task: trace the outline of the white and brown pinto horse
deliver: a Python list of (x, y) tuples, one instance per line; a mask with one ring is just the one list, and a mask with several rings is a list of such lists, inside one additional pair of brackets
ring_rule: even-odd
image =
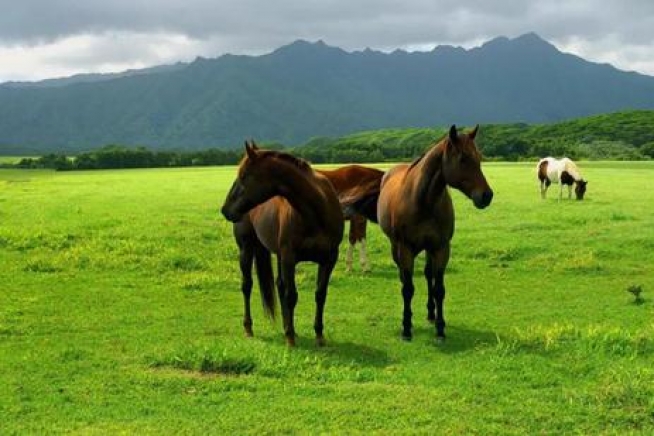
[(537, 165), (537, 174), (540, 184), (540, 188), (541, 198), (545, 199), (547, 190), (552, 183), (560, 184), (559, 200), (561, 199), (564, 185), (568, 186), (568, 198), (571, 199), (572, 187), (575, 184), (575, 194), (577, 200), (582, 200), (586, 191), (586, 187), (588, 182), (583, 179), (575, 163), (568, 158), (563, 158), (559, 160), (551, 157), (547, 157), (540, 160)]

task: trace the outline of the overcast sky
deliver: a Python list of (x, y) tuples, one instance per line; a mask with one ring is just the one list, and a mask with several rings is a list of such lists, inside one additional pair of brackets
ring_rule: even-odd
[(225, 53), (254, 55), (266, 53), (297, 39), (316, 40), (351, 51), (367, 48), (388, 51), (398, 48), (425, 51), (442, 44), (473, 47), (497, 36), (515, 37), (528, 32), (535, 32), (562, 50), (595, 62), (606, 62), (624, 70), (636, 71), (654, 76), (654, 0), (294, 0), (0, 0), (0, 82), (11, 80), (35, 80), (92, 72), (112, 72), (191, 60), (198, 56), (217, 57)]

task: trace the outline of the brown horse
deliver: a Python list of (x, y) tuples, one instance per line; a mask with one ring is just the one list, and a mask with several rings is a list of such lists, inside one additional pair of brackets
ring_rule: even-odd
[[(320, 173), (327, 177), (333, 185), (339, 197), (341, 204), (345, 206), (357, 190), (378, 189), (384, 172), (380, 170), (359, 165), (346, 165), (333, 170), (316, 170)], [(359, 255), (362, 271), (366, 272), (370, 271), (366, 250), (367, 220), (364, 216), (356, 213), (348, 213), (346, 207), (345, 219), (350, 221), (349, 239), (349, 244), (346, 256), (346, 269), (349, 273), (352, 269), (352, 263), (353, 251), (356, 243), (359, 243)]]
[(228, 220), (234, 222), (234, 232), (240, 251), (245, 311), (244, 324), (246, 335), (252, 336), (252, 324), (249, 303), (252, 284), (251, 273), (252, 260), (255, 260), (264, 307), (269, 315), (274, 316), (273, 276), (270, 259), (271, 252), (277, 256), (278, 274), (277, 283), (287, 344), (291, 346), (295, 345), (294, 312), (298, 297), (295, 280), (296, 263), (303, 261), (311, 261), (318, 264), (317, 288), (315, 293), (316, 309), (314, 324), (317, 344), (323, 346), (323, 315), (329, 280), (338, 257), (339, 244), (342, 240), (344, 223), (340, 205), (332, 184), (323, 176), (315, 172), (306, 161), (282, 152), (259, 149), (254, 142), (245, 144), (246, 154), (239, 166), (237, 178), (228, 194), (221, 211)]
[(427, 311), (428, 320), (436, 324), (437, 339), (444, 339), (445, 321), (443, 311), (443, 302), (445, 294), (444, 275), (450, 254), (450, 242), (454, 232), (454, 212), (452, 202), (447, 186), (453, 187), (464, 193), (481, 210), (492, 202), (493, 194), (481, 170), (481, 156), (474, 142), (478, 126), (467, 134), (459, 134), (453, 124), (448, 135), (411, 164), (401, 164), (390, 169), (383, 178), (379, 196), (377, 213), (380, 226), (391, 242), (392, 255), (400, 274), (404, 304), (402, 337), (409, 341), (412, 336), (412, 320), (411, 301), (414, 294), (413, 275), (415, 257), (424, 250), (426, 254), (425, 276), (428, 290)]

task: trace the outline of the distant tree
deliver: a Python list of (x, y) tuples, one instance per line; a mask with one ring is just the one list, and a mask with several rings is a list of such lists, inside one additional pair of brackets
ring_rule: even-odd
[(640, 147), (640, 151), (642, 155), (647, 156), (651, 158), (654, 158), (654, 142), (647, 142), (649, 143), (642, 144)]

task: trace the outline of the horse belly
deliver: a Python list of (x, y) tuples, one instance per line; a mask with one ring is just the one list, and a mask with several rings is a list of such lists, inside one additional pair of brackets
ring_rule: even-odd
[(558, 170), (556, 169), (551, 169), (551, 167), (549, 167), (547, 173), (547, 177), (550, 181), (551, 183), (558, 184), (559, 182), (559, 177)]

